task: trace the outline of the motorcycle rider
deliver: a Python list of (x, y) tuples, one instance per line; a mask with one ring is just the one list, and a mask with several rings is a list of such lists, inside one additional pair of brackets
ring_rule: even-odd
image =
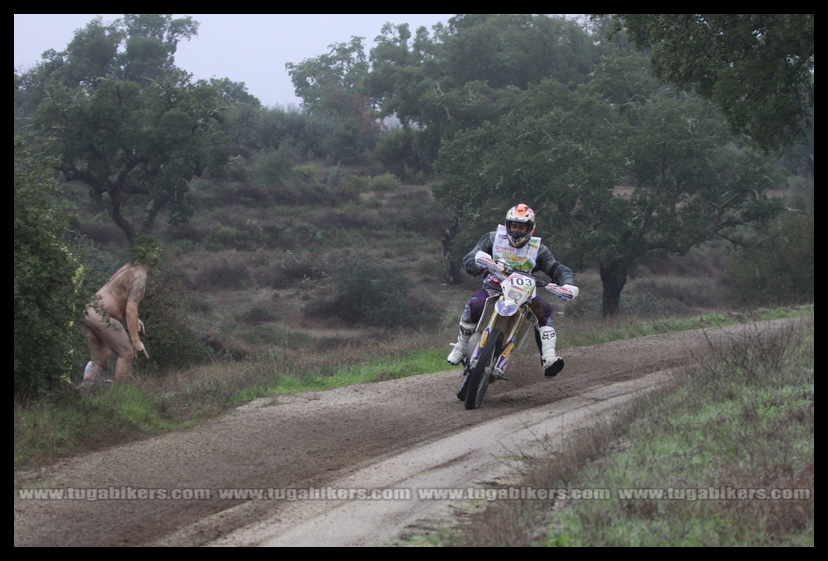
[[(524, 272), (541, 271), (548, 275), (559, 286), (554, 292), (562, 299), (567, 301), (577, 297), (579, 290), (574, 284), (574, 276), (572, 270), (556, 260), (548, 248), (541, 243), (541, 238), (532, 236), (536, 229), (535, 212), (523, 202), (508, 210), (504, 224), (481, 237), (474, 248), (463, 259), (463, 264), (468, 273), (475, 276), (488, 272), (483, 282), (483, 287), (474, 293), (468, 301), (461, 317), (457, 342), (450, 345), (454, 347), (446, 359), (451, 365), (459, 365), (465, 358), (469, 339), (482, 315), (485, 302), (490, 296), (501, 293), (500, 284), (505, 277), (501, 272), (503, 263)], [(542, 298), (536, 295), (532, 302), (531, 307), (538, 320), (535, 333), (544, 375), (549, 378), (556, 376), (564, 367), (564, 360), (556, 354), (556, 334), (553, 326), (552, 307)]]

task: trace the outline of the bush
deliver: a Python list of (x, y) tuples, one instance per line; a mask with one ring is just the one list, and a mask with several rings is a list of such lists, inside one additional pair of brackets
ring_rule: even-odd
[(69, 227), (69, 213), (55, 204), (57, 188), (54, 171), (47, 160), (32, 151), (27, 141), (15, 136), (14, 147), (14, 354), (13, 367), (14, 395), (22, 397), (46, 392), (57, 387), (62, 378), (68, 379), (73, 363), (74, 333), (73, 325), (81, 317), (86, 299), (79, 289), (82, 267), (79, 259), (66, 240)]
[(242, 313), (238, 319), (245, 324), (256, 326), (268, 322), (274, 321), (277, 317), (271, 311), (257, 307), (256, 308), (252, 308)]
[(145, 343), (149, 357), (149, 361), (140, 357), (138, 364), (141, 368), (161, 375), (171, 369), (190, 367), (207, 359), (207, 352), (198, 335), (191, 327), (184, 311), (184, 294), (183, 283), (162, 267), (149, 271), (146, 296), (139, 306), (140, 316), (145, 325), (146, 334), (141, 337)]
[(277, 150), (265, 151), (258, 154), (254, 157), (256, 178), (257, 183), (265, 188), (281, 186), (289, 180), (293, 172), (294, 167), (292, 151), (287, 144), (282, 144)]
[(437, 314), (433, 306), (420, 300), (412, 295), (408, 279), (392, 267), (363, 260), (359, 260), (337, 268), (338, 272), (336, 295), (331, 299), (323, 299), (308, 305), (305, 309), (305, 314), (319, 319), (336, 318), (351, 323), (379, 327), (414, 327), (435, 321)]
[(394, 174), (409, 181), (416, 181), (418, 176), (427, 175), (430, 167), (422, 161), (415, 146), (417, 139), (418, 131), (412, 130), (396, 129), (382, 134), (378, 140), (374, 153), (379, 161)]
[(814, 236), (814, 198), (812, 179), (807, 193), (790, 201), (789, 211), (782, 215), (769, 230), (763, 233), (763, 241), (751, 247), (744, 248), (731, 263), (724, 275), (727, 296), (734, 305), (741, 306), (761, 305), (765, 306), (810, 303), (814, 301), (815, 267)]
[(373, 177), (369, 182), (368, 189), (372, 191), (389, 192), (400, 186), (401, 182), (394, 174), (386, 173), (381, 175)]
[(360, 155), (359, 132), (355, 125), (347, 122), (338, 126), (332, 131), (332, 135), (326, 138), (323, 142), (323, 147), (329, 159), (348, 165), (353, 164), (357, 161)]
[(375, 154), (385, 167), (391, 169), (398, 175), (402, 175), (407, 164), (413, 160), (414, 154), (411, 144), (411, 132), (403, 129), (397, 129), (385, 133), (379, 137), (375, 150)]

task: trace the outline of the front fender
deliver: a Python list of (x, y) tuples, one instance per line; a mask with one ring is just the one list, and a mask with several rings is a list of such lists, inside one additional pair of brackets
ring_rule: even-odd
[(519, 309), (517, 303), (513, 300), (502, 298), (497, 300), (495, 304), (495, 309), (498, 314), (505, 317), (509, 317), (515, 314)]

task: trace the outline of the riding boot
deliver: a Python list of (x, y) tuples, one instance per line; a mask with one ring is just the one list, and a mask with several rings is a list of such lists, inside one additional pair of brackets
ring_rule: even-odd
[(447, 362), (455, 366), (460, 364), (466, 356), (469, 338), (477, 324), (467, 323), (461, 321), (459, 325), (459, 332), (457, 342), (449, 344), (454, 348), (447, 357)]
[(547, 326), (536, 328), (535, 334), (538, 347), (541, 354), (542, 369), (545, 377), (550, 378), (555, 376), (564, 368), (564, 360), (556, 355), (556, 344), (557, 338), (554, 328)]

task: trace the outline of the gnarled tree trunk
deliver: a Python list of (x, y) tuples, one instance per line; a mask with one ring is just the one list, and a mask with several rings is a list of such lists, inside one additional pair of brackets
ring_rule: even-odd
[(621, 293), (626, 282), (628, 273), (626, 266), (619, 262), (612, 262), (606, 263), (602, 261), (600, 264), (600, 275), (603, 287), (602, 310), (603, 318), (611, 317), (617, 314), (619, 309)]

